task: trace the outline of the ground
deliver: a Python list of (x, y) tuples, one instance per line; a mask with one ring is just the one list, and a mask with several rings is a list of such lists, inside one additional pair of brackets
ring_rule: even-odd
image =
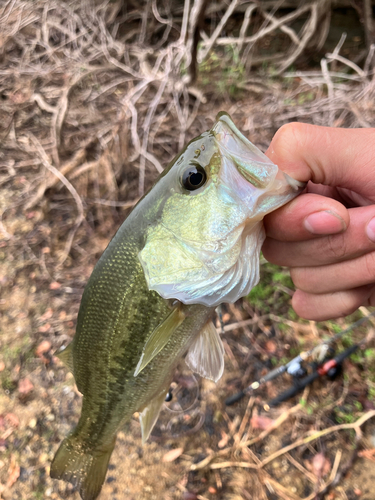
[[(210, 127), (218, 111), (228, 111), (239, 128), (264, 151), (276, 130), (292, 119), (330, 126), (374, 126), (374, 84), (370, 73), (359, 74), (344, 62), (324, 73), (308, 55), (288, 76), (278, 76), (270, 63), (250, 74), (234, 49), (216, 50), (199, 67), (196, 85), (178, 91), (167, 84), (162, 89), (136, 75), (149, 70), (147, 56), (140, 65), (132, 51), (122, 60), (121, 15), (109, 1), (107, 17), (91, 18), (71, 3), (40, 0), (32, 13), (23, 1), (8, 2), (1, 46), (0, 97), (1, 134), (0, 159), (0, 381), (0, 497), (5, 500), (28, 499), (79, 499), (79, 495), (70, 485), (49, 478), (50, 463), (59, 444), (79, 419), (81, 398), (72, 376), (53, 353), (73, 338), (81, 295), (96, 261), (135, 202), (185, 142)], [(321, 378), (299, 395), (268, 411), (264, 405), (294, 382), (285, 374), (229, 407), (224, 400), (264, 375), (370, 313), (364, 309), (334, 322), (314, 323), (297, 318), (289, 303), (294, 288), (287, 271), (262, 261), (261, 283), (249, 295), (232, 306), (223, 306), (225, 358), (225, 373), (217, 385), (190, 374), (182, 360), (173, 385), (174, 398), (163, 411), (148, 443), (142, 447), (137, 414), (119, 434), (100, 499), (152, 500), (161, 498), (175, 500), (351, 499), (372, 500), (375, 477), (375, 343), (371, 340), (344, 362), (343, 372), (334, 380)], [(371, 320), (348, 333), (334, 345), (337, 353), (370, 336), (375, 323)], [(362, 48), (361, 30), (357, 25), (343, 46), (341, 54), (354, 60)], [(151, 156), (142, 156), (143, 123), (151, 123), (147, 146)], [(337, 44), (342, 32), (337, 25), (330, 35)], [(125, 72), (128, 63), (134, 66), (134, 80)], [(134, 109), (127, 100), (136, 96)], [(139, 18), (129, 13), (129, 23)]]

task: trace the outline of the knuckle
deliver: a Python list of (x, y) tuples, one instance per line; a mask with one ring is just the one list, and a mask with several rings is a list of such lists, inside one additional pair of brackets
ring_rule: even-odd
[(290, 151), (290, 146), (296, 143), (301, 143), (302, 139), (306, 135), (306, 131), (309, 126), (310, 125), (298, 122), (292, 122), (283, 125), (278, 130), (275, 135), (272, 141), (273, 146), (277, 147), (277, 149), (281, 149), (286, 151)]
[(367, 278), (371, 280), (375, 279), (375, 252), (370, 252), (364, 256), (364, 262), (366, 277)]
[(354, 312), (358, 308), (360, 304), (356, 295), (353, 291), (346, 291), (344, 292), (340, 292), (332, 295), (336, 298), (335, 303), (335, 315), (340, 316), (346, 316)]
[(336, 235), (331, 235), (327, 236), (326, 243), (326, 248), (320, 250), (324, 256), (326, 253), (325, 257), (331, 258), (335, 261), (340, 261), (344, 259), (348, 252), (347, 242), (345, 234), (340, 234)]
[(366, 300), (364, 305), (365, 305), (373, 307), (375, 306), (375, 286), (370, 289), (369, 297), (368, 295), (367, 302)]
[(306, 268), (300, 267), (290, 268), (290, 276), (296, 288), (304, 291), (308, 291), (308, 279), (307, 272)]

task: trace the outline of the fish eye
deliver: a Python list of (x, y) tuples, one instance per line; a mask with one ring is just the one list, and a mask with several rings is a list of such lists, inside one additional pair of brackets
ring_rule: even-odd
[(181, 179), (183, 187), (188, 190), (192, 191), (197, 189), (204, 185), (207, 179), (207, 175), (203, 167), (196, 163), (192, 163), (184, 172)]

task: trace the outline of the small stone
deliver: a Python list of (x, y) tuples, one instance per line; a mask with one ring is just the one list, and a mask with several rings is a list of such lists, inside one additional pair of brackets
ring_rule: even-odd
[(45, 490), (45, 494), (48, 498), (49, 497), (51, 496), (53, 492), (53, 488), (51, 487), (50, 487)]
[(48, 454), (46, 453), (41, 453), (41, 454), (38, 459), (39, 463), (43, 464), (43, 463), (47, 462), (48, 458)]
[(35, 418), (33, 418), (29, 421), (28, 426), (29, 428), (33, 429), (35, 428), (37, 424), (37, 419)]
[(217, 492), (216, 488), (212, 486), (211, 485), (208, 489), (209, 493), (214, 494), (218, 493)]

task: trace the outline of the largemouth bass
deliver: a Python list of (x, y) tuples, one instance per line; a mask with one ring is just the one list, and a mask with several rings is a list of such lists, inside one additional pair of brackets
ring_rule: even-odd
[(246, 295), (259, 280), (259, 254), (264, 239), (263, 216), (295, 197), (304, 188), (302, 184), (286, 175), (240, 133), (227, 113), (220, 113), (211, 129), (191, 141), (163, 172), (149, 192), (139, 201), (118, 231), (97, 263), (84, 291), (78, 317), (76, 334), (72, 342), (60, 355), (74, 375), (78, 389), (83, 395), (82, 412), (77, 427), (61, 444), (51, 464), (51, 477), (69, 481), (78, 487), (83, 500), (94, 500), (100, 493), (119, 427), (136, 412), (140, 412), (142, 439), (146, 441), (156, 421), (169, 389), (175, 367), (182, 356), (194, 372), (216, 381), (221, 377), (224, 367), (224, 348), (212, 322), (213, 311), (221, 302), (233, 302)]

